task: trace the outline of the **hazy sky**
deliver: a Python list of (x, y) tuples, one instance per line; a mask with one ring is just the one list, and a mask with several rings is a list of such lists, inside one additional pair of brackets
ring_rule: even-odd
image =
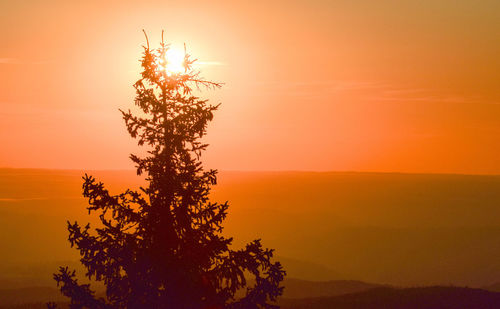
[(226, 83), (223, 89), (202, 93), (216, 103), (223, 103), (209, 129), (207, 140), (211, 145), (204, 157), (207, 166), (225, 170), (335, 170), (474, 173), (500, 173), (500, 0), (412, 1), (395, 0), (363, 1), (348, 0), (268, 1), (2, 1), (0, 6), (0, 166), (93, 169), (112, 169), (133, 168), (127, 154), (136, 150), (135, 141), (128, 136), (118, 109), (133, 107), (134, 90), (132, 85), (139, 77), (139, 60), (144, 42), (143, 28), (149, 33), (151, 45), (157, 44), (164, 28), (167, 40), (180, 47), (185, 41), (191, 54), (200, 60), (200, 68), (206, 78)]

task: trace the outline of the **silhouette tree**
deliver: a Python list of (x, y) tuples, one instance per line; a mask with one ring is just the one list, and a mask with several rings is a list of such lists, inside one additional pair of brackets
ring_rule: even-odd
[[(233, 239), (222, 236), (222, 223), (227, 214), (228, 203), (214, 203), (209, 200), (210, 187), (216, 183), (216, 170), (205, 170), (200, 160), (201, 153), (208, 146), (200, 141), (217, 107), (191, 94), (193, 89), (220, 87), (221, 84), (204, 80), (192, 66), (194, 60), (185, 52), (182, 72), (174, 73), (165, 69), (169, 64), (166, 54), (170, 47), (162, 41), (159, 48), (151, 50), (146, 36), (147, 44), (144, 48), (141, 77), (134, 85), (136, 92), (135, 104), (143, 111), (139, 116), (129, 111), (121, 111), (130, 135), (148, 149), (146, 157), (130, 156), (136, 166), (138, 175), (145, 175), (147, 186), (137, 191), (128, 189), (119, 195), (111, 195), (101, 182), (86, 174), (83, 178), (83, 196), (88, 199), (88, 211), (97, 213), (102, 224), (95, 229), (68, 222), (69, 242), (78, 249), (89, 279), (103, 282), (106, 290), (105, 296), (97, 297), (88, 284), (79, 283), (74, 272), (63, 266), (54, 277), (62, 293), (71, 299), (70, 308), (275, 308), (273, 304), (283, 289), (280, 285), (285, 273), (279, 262), (272, 262), (273, 250), (263, 248), (259, 239), (253, 241), (240, 250), (229, 249)], [(243, 296), (236, 297), (236, 291), (244, 291)]]

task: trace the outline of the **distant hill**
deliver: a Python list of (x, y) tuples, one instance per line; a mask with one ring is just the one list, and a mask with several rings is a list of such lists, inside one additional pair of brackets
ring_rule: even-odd
[(291, 278), (293, 279), (285, 279), (283, 284), (285, 288), (284, 291), (283, 298), (295, 299), (306, 298), (325, 297), (329, 297), (360, 292), (379, 287), (382, 285), (366, 283), (361, 281), (347, 280), (319, 281), (309, 281)]
[(282, 299), (280, 303), (282, 309), (328, 309), (332, 308), (339, 309), (446, 309), (496, 309), (500, 308), (500, 293), (492, 292), (479, 289), (452, 287), (424, 287), (422, 288), (408, 288), (404, 289), (386, 288), (377, 288), (358, 293), (344, 295), (333, 297), (326, 297), (302, 299)]
[[(38, 302), (34, 303), (31, 303), (16, 305), (0, 306), (0, 309), (47, 309), (47, 307), (46, 302)], [(69, 309), (69, 302), (56, 302), (57, 306), (58, 309)]]
[(219, 185), (215, 187), (214, 197), (218, 200), (229, 200), (231, 206), (226, 224), (227, 233), (235, 236), (235, 242), (239, 244), (254, 238), (262, 238), (265, 245), (274, 248), (281, 255), (314, 262), (346, 275), (342, 278), (405, 286), (422, 285), (458, 285), (479, 287), (497, 281), (500, 276), (500, 195), (500, 176), (418, 174), (307, 172), (222, 172)]
[[(280, 300), (279, 304), (282, 309), (328, 309), (332, 308), (339, 309), (496, 309), (500, 308), (500, 293), (492, 292), (479, 289), (464, 288), (458, 287), (437, 287), (408, 288), (402, 289), (383, 287), (374, 288), (361, 292), (329, 297), (323, 297), (288, 299), (284, 298)], [(34, 296), (45, 299), (49, 298), (60, 300), (56, 294), (54, 289), (24, 289), (17, 292), (16, 296), (23, 297), (23, 300), (29, 300)], [(0, 304), (0, 309), (39, 309), (46, 308), (45, 302), (37, 301), (32, 303), (26, 303), (17, 305), (13, 304)], [(66, 303), (61, 303), (60, 308), (67, 308)], [(0, 291), (0, 299), (3, 300), (2, 295)]]
[(287, 273), (287, 278), (298, 278), (306, 280), (317, 281), (323, 281), (336, 280), (350, 278), (351, 276), (337, 272), (324, 265), (317, 263), (296, 259), (286, 257), (278, 256), (276, 258), (283, 266)]
[(482, 287), (482, 289), (494, 292), (500, 292), (500, 282), (498, 282), (488, 285)]
[(16, 289), (42, 287), (49, 287), (56, 288), (56, 282), (53, 278), (53, 274), (56, 273), (60, 266), (66, 266), (76, 270), (80, 279), (84, 279), (84, 269), (82, 265), (75, 261), (55, 261), (51, 262), (28, 263), (24, 265), (22, 264), (0, 264), (0, 291), (6, 291)]
[(67, 299), (61, 294), (59, 290), (55, 288), (45, 287), (28, 287), (30, 288), (10, 289), (0, 289), (0, 308), (7, 306), (24, 305), (32, 303), (45, 303), (51, 301), (67, 301)]
[[(369, 290), (381, 286), (374, 284), (370, 284), (358, 281), (352, 281), (344, 280), (316, 282), (297, 279), (286, 279), (283, 283), (285, 289), (283, 297), (293, 299), (318, 297), (331, 296), (335, 296)], [(20, 288), (0, 289), (0, 309), (7, 307), (18, 306), (36, 306), (37, 303), (44, 303), (50, 301), (62, 302), (66, 300), (56, 288), (46, 287), (29, 287), (25, 288)], [(104, 293), (102, 289), (97, 293)]]
[[(233, 237), (235, 248), (255, 238), (261, 238), (264, 246), (276, 249), (276, 255), (292, 258), (283, 262), (288, 269), (290, 277), (320, 281), (351, 279), (403, 286), (426, 285), (458, 285), (480, 287), (497, 282), (500, 273), (500, 176), (442, 175), (376, 173), (251, 172), (221, 172), (212, 196), (215, 201), (229, 201), (230, 206), (224, 232)], [(81, 171), (14, 169), (0, 169), (0, 283), (18, 281), (19, 277), (29, 280), (31, 265), (45, 263), (47, 271), (35, 272), (52, 284), (51, 274), (58, 268), (52, 262), (62, 260), (77, 261), (78, 252), (70, 248), (67, 238), (66, 220), (96, 223), (96, 217), (88, 217), (81, 193), (82, 174), (88, 172), (104, 183), (114, 194), (128, 187), (137, 188), (143, 182), (133, 171)], [(297, 263), (292, 260), (308, 261)]]

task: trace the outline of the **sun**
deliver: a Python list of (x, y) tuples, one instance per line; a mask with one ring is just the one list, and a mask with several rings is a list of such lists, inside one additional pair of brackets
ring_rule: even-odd
[(163, 71), (169, 75), (178, 74), (184, 72), (185, 68), (184, 65), (185, 55), (184, 51), (182, 51), (174, 47), (169, 47), (165, 54), (164, 59), (159, 59), (158, 68)]

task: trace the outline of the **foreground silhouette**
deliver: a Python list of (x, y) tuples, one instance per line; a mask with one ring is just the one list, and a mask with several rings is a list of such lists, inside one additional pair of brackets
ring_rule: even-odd
[[(247, 244), (245, 248), (236, 251), (229, 249), (232, 239), (221, 235), (228, 208), (228, 203), (211, 203), (208, 198), (211, 186), (216, 183), (216, 170), (203, 170), (200, 157), (207, 146), (198, 140), (205, 135), (207, 126), (217, 108), (192, 95), (192, 87), (220, 87), (220, 84), (203, 80), (192, 68), (193, 61), (187, 53), (184, 58), (184, 72), (172, 73), (165, 69), (169, 63), (165, 56), (169, 48), (162, 40), (159, 49), (150, 49), (148, 41), (142, 59), (142, 77), (134, 85), (136, 92), (135, 104), (144, 112), (138, 117), (130, 111), (122, 112), (129, 134), (149, 150), (147, 157), (131, 156), (139, 175), (145, 175), (148, 185), (138, 191), (127, 190), (120, 195), (111, 195), (100, 182), (88, 175), (84, 175), (83, 194), (88, 200), (88, 211), (98, 213), (102, 225), (92, 231), (90, 227), (68, 222), (70, 245), (80, 250), (81, 262), (87, 271), (86, 276), (90, 279), (103, 282), (106, 289), (105, 297), (98, 298), (88, 284), (79, 284), (75, 272), (63, 266), (54, 277), (62, 293), (72, 299), (69, 308), (275, 308), (274, 301), (284, 291), (280, 284), (285, 274), (279, 262), (272, 262), (273, 250), (263, 249), (259, 239)], [(245, 290), (243, 297), (235, 298), (236, 291)], [(253, 283), (248, 287), (249, 278)], [(56, 304), (48, 304), (50, 309)]]

